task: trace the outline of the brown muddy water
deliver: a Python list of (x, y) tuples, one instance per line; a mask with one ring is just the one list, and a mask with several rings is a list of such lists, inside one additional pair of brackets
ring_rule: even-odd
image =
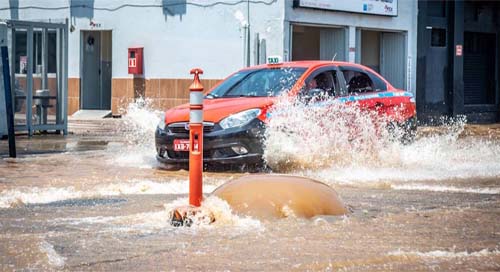
[(468, 126), (456, 136), (441, 129), (422, 129), (416, 142), (407, 146), (390, 147), (384, 158), (374, 161), (366, 160), (320, 168), (294, 167), (274, 171), (313, 178), (332, 186), (353, 212), (346, 216), (317, 216), (311, 219), (300, 219), (291, 215), (287, 218), (266, 220), (238, 215), (224, 201), (207, 195), (221, 184), (246, 173), (204, 172), (204, 191), (207, 196), (203, 204), (215, 214), (215, 224), (196, 223), (191, 227), (173, 228), (166, 218), (173, 206), (187, 204), (188, 172), (162, 170), (155, 160), (152, 145), (132, 141), (124, 136), (43, 136), (19, 139), (18, 144), (21, 155), (18, 159), (6, 159), (7, 141), (0, 141), (0, 271), (33, 270), (147, 271), (151, 270), (204, 271), (302, 271), (306, 270), (335, 271), (405, 271), (409, 270), (500, 271), (500, 140), (498, 127)]

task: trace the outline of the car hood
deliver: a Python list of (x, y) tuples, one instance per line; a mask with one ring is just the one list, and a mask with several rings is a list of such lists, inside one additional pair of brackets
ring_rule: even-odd
[[(263, 109), (268, 107), (273, 104), (275, 98), (269, 97), (239, 97), (237, 98), (228, 98), (204, 99), (204, 122), (210, 122), (217, 123), (227, 116), (249, 109), (255, 108), (259, 108)], [(167, 110), (165, 118), (166, 124), (181, 122), (189, 122), (189, 104), (184, 104)]]

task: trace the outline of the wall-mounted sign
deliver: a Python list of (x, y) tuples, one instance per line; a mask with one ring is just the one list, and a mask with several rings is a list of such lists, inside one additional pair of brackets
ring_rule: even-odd
[(456, 56), (462, 56), (463, 54), (463, 50), (461, 49), (463, 49), (462, 45), (456, 45)]
[(381, 15), (390, 16), (397, 16), (398, 0), (294, 0), (294, 7), (300, 7), (320, 9), (351, 12), (358, 13)]
[(132, 68), (136, 68), (137, 64), (137, 62), (136, 58), (129, 58), (128, 63), (128, 67)]
[(92, 20), (89, 22), (89, 26), (92, 28), (101, 28), (101, 23), (97, 23), (93, 20)]
[(27, 72), (27, 56), (20, 56), (19, 59), (20, 67), (19, 65), (20, 69), (19, 73), (24, 74), (28, 73)]

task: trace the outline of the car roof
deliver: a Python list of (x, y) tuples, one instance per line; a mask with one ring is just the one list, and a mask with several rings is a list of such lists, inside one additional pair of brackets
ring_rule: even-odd
[(240, 70), (241, 71), (257, 69), (276, 68), (288, 68), (293, 67), (310, 69), (314, 69), (318, 67), (330, 65), (336, 66), (351, 67), (357, 68), (363, 70), (367, 70), (374, 74), (378, 75), (379, 78), (387, 84), (389, 89), (394, 89), (391, 83), (379, 74), (370, 68), (366, 66), (359, 64), (350, 62), (338, 61), (333, 61), (311, 60), (307, 60), (305, 61), (297, 61), (285, 62), (277, 64), (264, 64), (253, 66), (247, 67)]
[(285, 68), (291, 67), (306, 68), (310, 68), (318, 66), (330, 65), (343, 66), (350, 66), (359, 68), (364, 69), (366, 69), (366, 67), (358, 64), (348, 62), (338, 61), (325, 61), (315, 60), (311, 60), (309, 61), (297, 61), (285, 62), (277, 64), (264, 64), (253, 66), (247, 67), (240, 70), (244, 70), (258, 69), (274, 67), (275, 68)]

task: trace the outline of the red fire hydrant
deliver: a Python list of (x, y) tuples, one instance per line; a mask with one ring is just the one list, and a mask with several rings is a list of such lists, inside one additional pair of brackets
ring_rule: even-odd
[(200, 68), (195, 68), (190, 71), (190, 74), (194, 74), (194, 82), (189, 86), (190, 94), (190, 117), (189, 124), (190, 136), (189, 140), (190, 146), (189, 153), (189, 204), (198, 207), (201, 205), (202, 197), (202, 182), (203, 160), (203, 92), (204, 88), (199, 79), (199, 75), (204, 73)]
[(190, 87), (190, 105), (189, 134), (189, 141), (190, 145), (189, 150), (189, 205), (178, 207), (170, 211), (170, 223), (174, 226), (191, 226), (194, 220), (202, 220), (211, 223), (215, 221), (215, 217), (211, 212), (200, 207), (203, 199), (202, 182), (203, 160), (203, 87), (199, 79), (199, 75), (203, 73), (202, 69), (196, 68), (189, 72), (194, 75), (194, 80)]

